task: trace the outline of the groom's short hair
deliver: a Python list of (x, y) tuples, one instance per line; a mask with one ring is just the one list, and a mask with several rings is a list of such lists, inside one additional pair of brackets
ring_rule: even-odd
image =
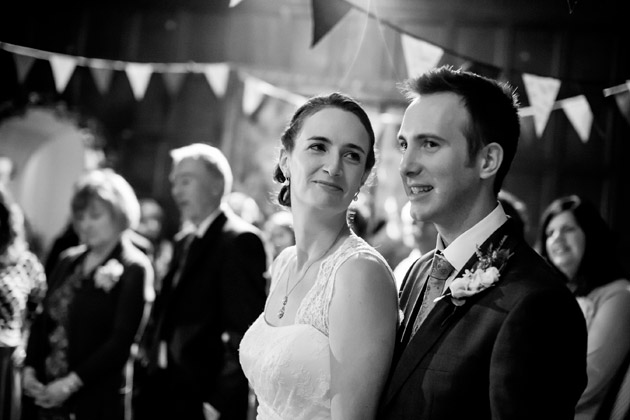
[(456, 70), (449, 66), (442, 66), (405, 81), (402, 88), (403, 92), (408, 99), (413, 100), (423, 95), (450, 92), (460, 96), (462, 101), (470, 116), (470, 125), (463, 130), (468, 143), (469, 159), (471, 162), (484, 145), (494, 142), (502, 146), (504, 153), (503, 160), (495, 178), (494, 189), (497, 194), (509, 169), (517, 149), (520, 132), (520, 123), (518, 113), (518, 96), (514, 90), (509, 84), (490, 79), (468, 71)]

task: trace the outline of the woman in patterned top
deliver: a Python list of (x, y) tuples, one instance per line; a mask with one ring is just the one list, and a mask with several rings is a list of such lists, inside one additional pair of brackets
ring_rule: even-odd
[(0, 188), (0, 418), (8, 420), (19, 419), (21, 394), (19, 385), (19, 367), (23, 358), (24, 340), (28, 330), (28, 326), (44, 296), (46, 288), (46, 280), (43, 267), (37, 257), (29, 251), (24, 235), (23, 216), (17, 204), (11, 202), (6, 191)]
[(123, 420), (130, 412), (131, 385), (125, 371), (132, 345), (144, 326), (152, 296), (153, 269), (147, 256), (132, 244), (127, 232), (138, 224), (140, 213), (138, 201), (130, 185), (119, 175), (110, 170), (97, 170), (85, 174), (76, 185), (72, 201), (72, 219), (82, 244), (64, 252), (52, 273), (42, 312), (33, 323), (26, 354), (23, 386), (26, 394), (35, 401), (38, 419)]

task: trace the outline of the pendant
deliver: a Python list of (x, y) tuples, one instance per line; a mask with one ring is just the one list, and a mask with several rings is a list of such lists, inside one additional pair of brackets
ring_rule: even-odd
[(285, 296), (282, 301), (282, 306), (278, 312), (277, 316), (278, 316), (279, 319), (282, 319), (285, 313), (285, 308), (288, 301), (288, 296)]

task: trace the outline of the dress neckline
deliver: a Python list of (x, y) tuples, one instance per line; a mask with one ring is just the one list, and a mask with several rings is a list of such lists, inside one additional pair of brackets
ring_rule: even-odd
[[(265, 304), (263, 312), (261, 315), (266, 325), (272, 328), (282, 328), (301, 325), (310, 325), (306, 324), (297, 323), (296, 319), (303, 306), (315, 289), (315, 287), (319, 280), (319, 276), (323, 265), (326, 264), (344, 248), (349, 239), (353, 237), (354, 233), (350, 230), (350, 234), (345, 238), (335, 250), (321, 261), (314, 283), (302, 299), (296, 310), (295, 315), (291, 324), (281, 325), (275, 325), (269, 322), (266, 316), (269, 299)], [(297, 259), (297, 253), (294, 245), (291, 250), (292, 254), (287, 259), (283, 273), (288, 269), (290, 262)], [(311, 326), (313, 328), (317, 330), (315, 327)], [(275, 286), (273, 290), (275, 291)]]

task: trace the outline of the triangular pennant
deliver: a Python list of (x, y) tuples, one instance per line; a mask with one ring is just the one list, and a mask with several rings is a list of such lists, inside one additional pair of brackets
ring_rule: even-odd
[(533, 108), (533, 113), (536, 134), (540, 138), (542, 135), (547, 123), (560, 87), (561, 82), (557, 79), (548, 77), (543, 77), (525, 73), (522, 76), (531, 107)]
[(205, 66), (203, 71), (205, 76), (214, 92), (218, 97), (223, 97), (226, 91), (229, 78), (229, 74), (230, 68), (228, 64), (222, 63), (216, 64), (210, 64)]
[(250, 77), (247, 77), (244, 81), (242, 108), (245, 115), (250, 116), (255, 112), (263, 101), (265, 96), (264, 87), (260, 84), (258, 80)]
[(101, 95), (105, 95), (109, 90), (109, 88), (113, 74), (113, 70), (111, 68), (101, 67), (89, 67), (96, 86), (98, 90)]
[(240, 3), (241, 3), (242, 0), (230, 0), (229, 7), (230, 8), (232, 8), (236, 6)]
[(625, 91), (614, 95), (615, 100), (620, 111), (622, 115), (630, 125), (630, 81), (626, 83), (628, 89)]
[(142, 63), (127, 63), (125, 70), (128, 78), (135, 98), (139, 101), (143, 98), (149, 83), (151, 75), (153, 71), (153, 65)]
[(168, 93), (171, 97), (176, 97), (179, 92), (184, 80), (186, 73), (179, 72), (175, 73), (164, 72), (162, 75), (165, 86)]
[(401, 39), (407, 70), (408, 77), (415, 77), (429, 70), (437, 65), (441, 58), (444, 52), (443, 49), (427, 42), (410, 36), (405, 34), (401, 34)]
[(335, 0), (311, 0), (311, 4), (313, 23), (313, 35), (311, 45), (311, 49), (350, 11), (351, 5), (345, 1)]
[(73, 57), (53, 54), (50, 58), (50, 62), (57, 93), (63, 93), (72, 75), (77, 64), (77, 59)]
[(586, 98), (583, 94), (575, 97), (564, 99), (561, 101), (561, 105), (565, 113), (575, 129), (583, 143), (587, 142), (589, 138), (593, 120), (593, 114)]
[(17, 54), (14, 54), (14, 56), (18, 81), (21, 85), (25, 81), (27, 76), (35, 61), (34, 57)]

